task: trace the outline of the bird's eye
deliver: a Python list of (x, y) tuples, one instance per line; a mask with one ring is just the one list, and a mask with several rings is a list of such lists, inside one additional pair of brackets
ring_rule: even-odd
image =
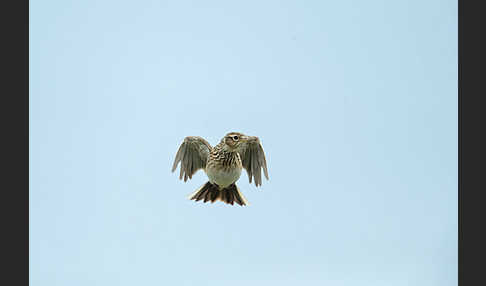
[(235, 135), (234, 137), (233, 135), (233, 140), (236, 141), (240, 138), (239, 137)]

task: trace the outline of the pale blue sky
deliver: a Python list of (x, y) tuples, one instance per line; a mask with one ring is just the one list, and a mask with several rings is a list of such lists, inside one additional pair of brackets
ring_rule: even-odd
[[(457, 1), (348, 1), (69, 1), (30, 1), (30, 281), (32, 286), (153, 285), (329, 285), (344, 286), (457, 285)], [(259, 189), (249, 183), (245, 172), (237, 184), (252, 205), (245, 207), (196, 203), (185, 198), (207, 180), (202, 170), (186, 183), (178, 180), (178, 174), (169, 172), (176, 152), (185, 135), (199, 135), (214, 145), (230, 130), (260, 137), (266, 153), (270, 178)]]

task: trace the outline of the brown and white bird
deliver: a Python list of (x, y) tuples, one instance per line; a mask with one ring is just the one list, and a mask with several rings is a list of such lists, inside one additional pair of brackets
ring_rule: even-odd
[(269, 180), (264, 151), (258, 137), (245, 135), (237, 132), (232, 132), (225, 135), (221, 140), (219, 144), (213, 147), (203, 138), (195, 136), (186, 137), (177, 152), (172, 169), (173, 173), (176, 169), (180, 161), (180, 174), (179, 178), (185, 182), (193, 176), (199, 169), (203, 169), (210, 180), (189, 196), (191, 200), (207, 202), (214, 202), (218, 200), (231, 205), (235, 202), (241, 206), (248, 205), (247, 201), (235, 183), (240, 178), (242, 167), (246, 169), (251, 184), (253, 177), (256, 187), (260, 186), (262, 182), (261, 169), (263, 169), (266, 179)]

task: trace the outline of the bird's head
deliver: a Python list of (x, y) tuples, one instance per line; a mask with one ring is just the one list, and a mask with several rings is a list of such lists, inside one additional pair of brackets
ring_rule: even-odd
[(247, 141), (249, 137), (248, 136), (241, 133), (235, 132), (231, 132), (227, 134), (226, 134), (223, 140), (228, 147), (233, 150), (235, 150), (242, 145)]

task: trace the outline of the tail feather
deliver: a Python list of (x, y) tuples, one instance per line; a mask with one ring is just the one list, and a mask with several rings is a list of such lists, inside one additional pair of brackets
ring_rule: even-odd
[(221, 189), (216, 185), (209, 182), (206, 183), (197, 190), (191, 194), (187, 197), (191, 200), (200, 201), (201, 199), (205, 203), (209, 201), (213, 203), (218, 200), (228, 204), (234, 205), (235, 202), (242, 206), (248, 205), (248, 202), (239, 189), (235, 184), (233, 184), (223, 189)]

